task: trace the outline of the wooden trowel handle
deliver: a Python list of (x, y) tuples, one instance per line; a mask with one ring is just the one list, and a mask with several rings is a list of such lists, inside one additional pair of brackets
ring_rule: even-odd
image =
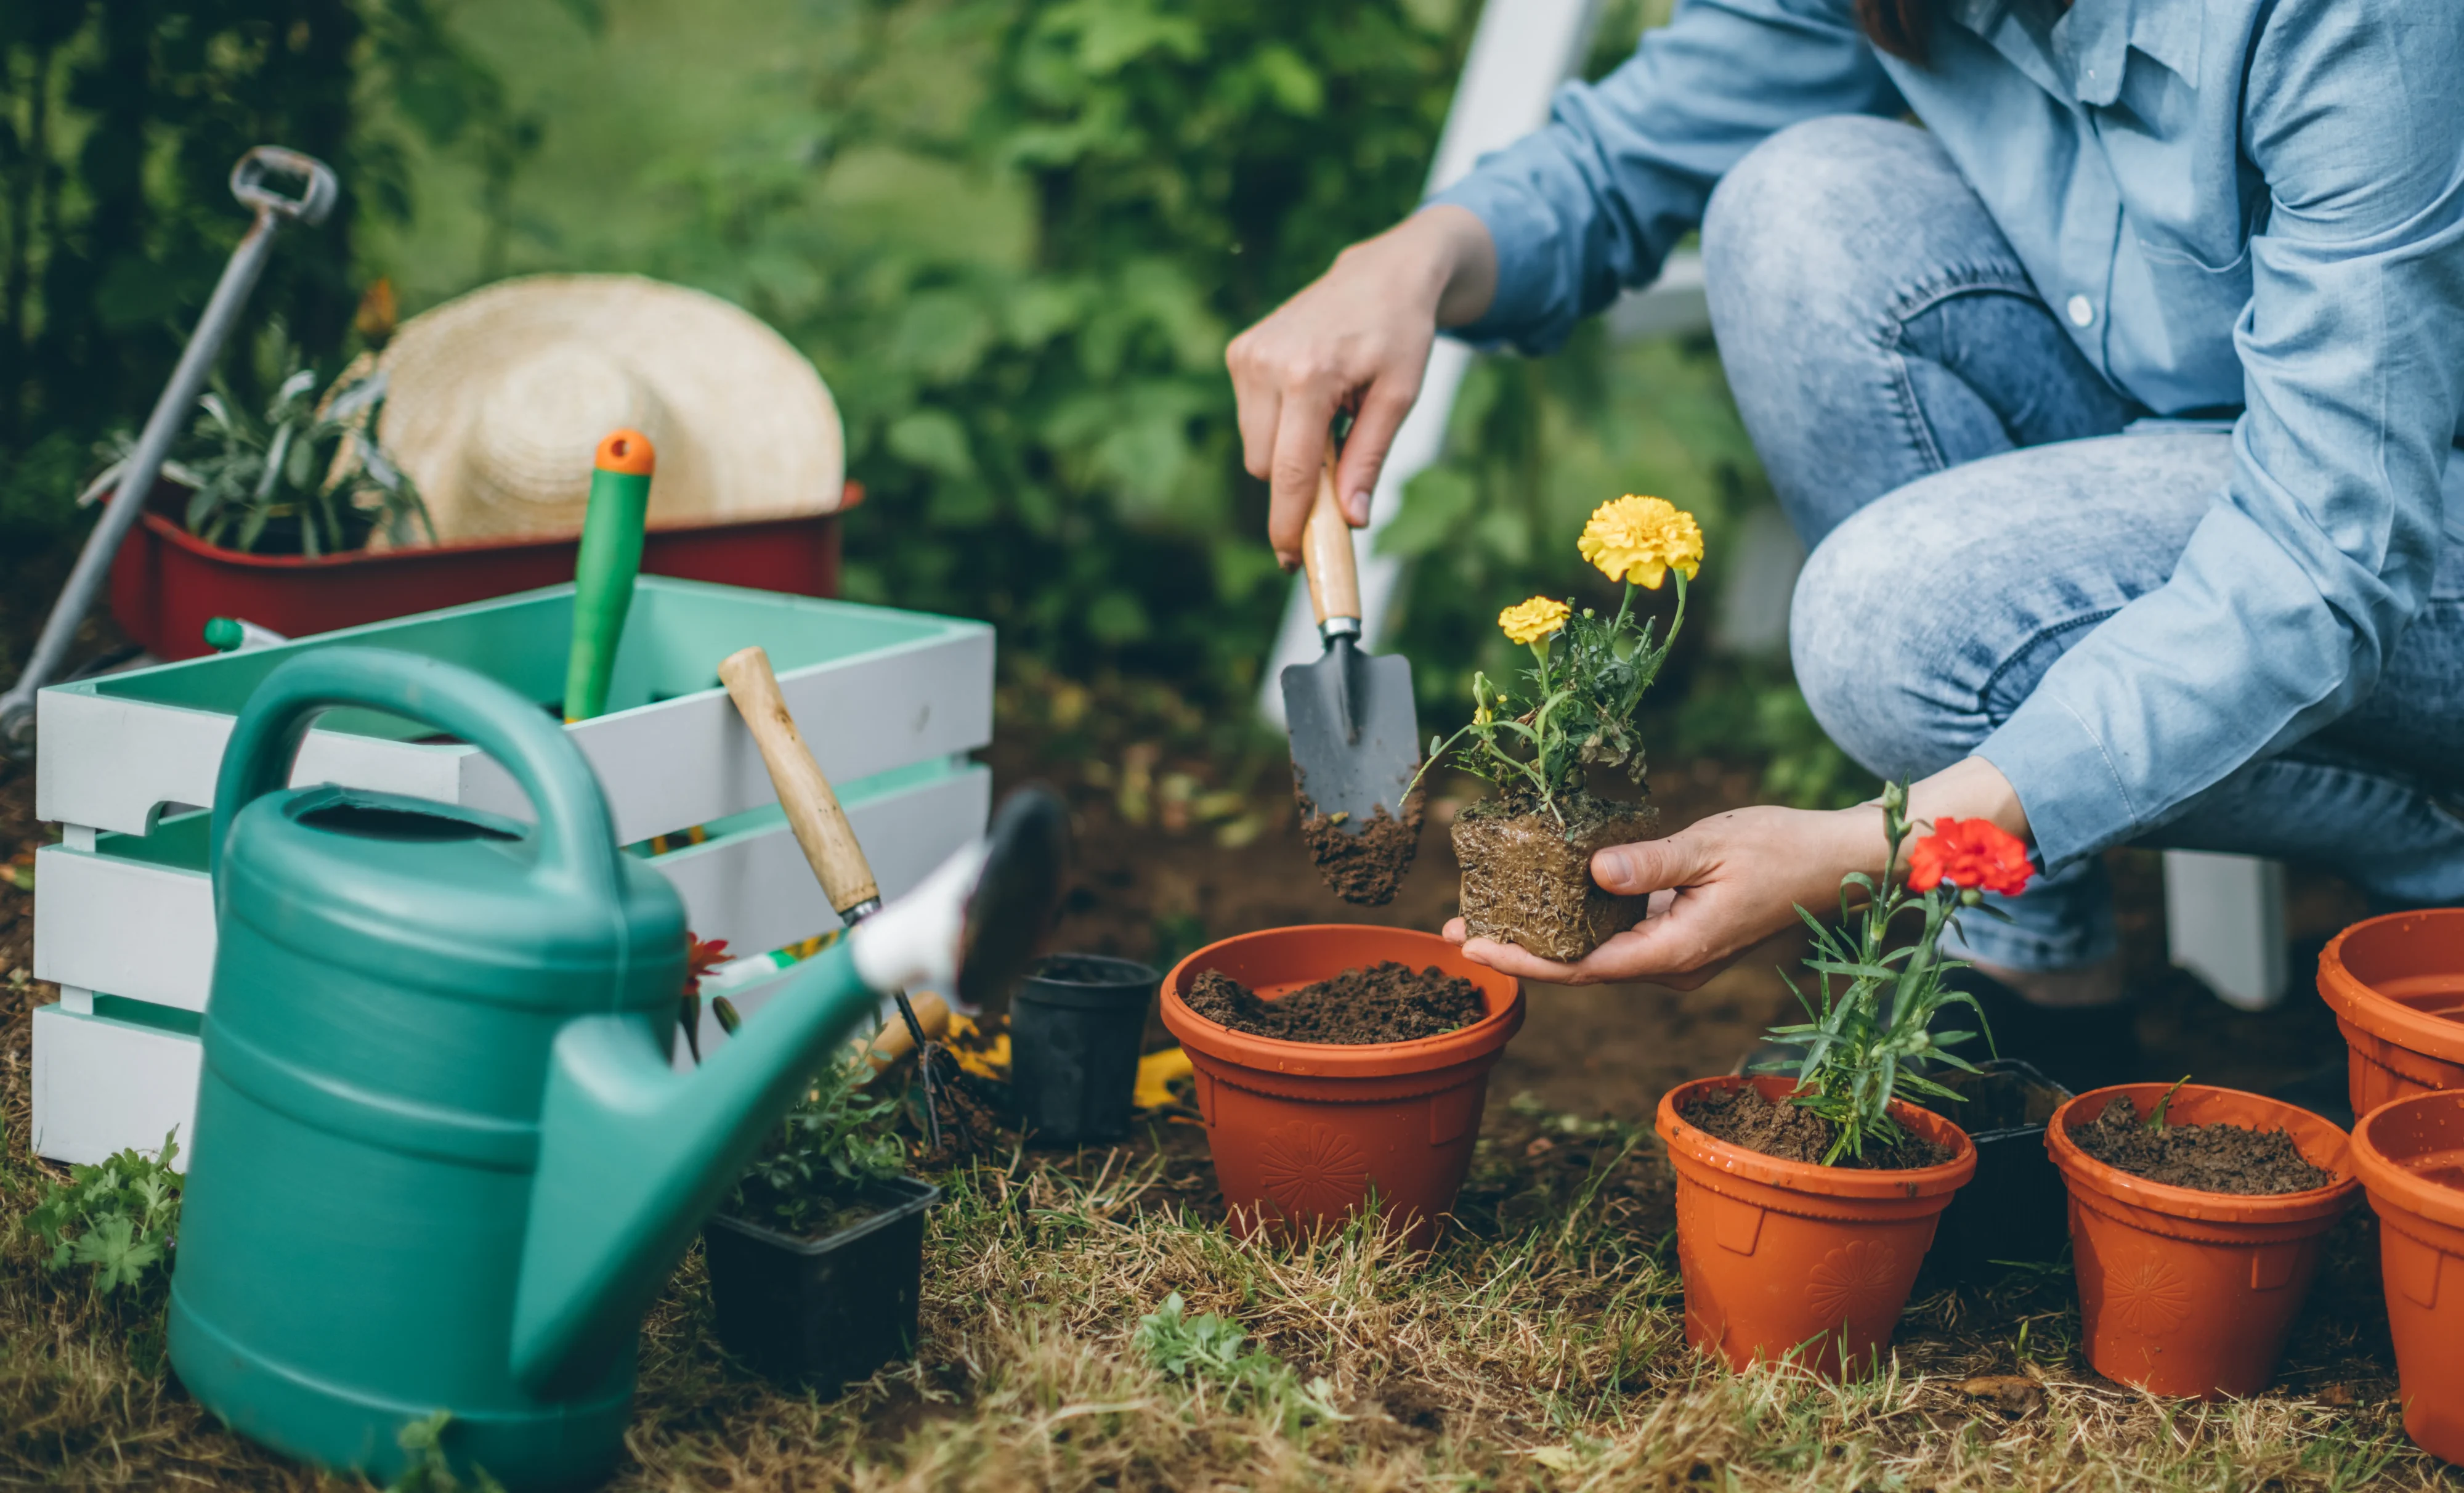
[(1335, 491), (1335, 454), (1331, 441), (1303, 537), (1303, 560), (1315, 617), (1321, 629), (1332, 618), (1358, 620), (1361, 613), (1353, 528), (1341, 513)]
[(755, 645), (728, 657), (717, 672), (758, 746), (791, 829), (835, 911), (842, 913), (879, 899), (879, 890), (866, 858), (826, 778), (805, 744), (786, 705), (764, 650)]

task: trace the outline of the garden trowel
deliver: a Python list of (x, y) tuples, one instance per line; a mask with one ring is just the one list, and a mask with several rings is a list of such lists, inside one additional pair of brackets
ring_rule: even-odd
[[(739, 651), (719, 663), (717, 673), (756, 742), (792, 832), (832, 907), (850, 928), (881, 909), (883, 901), (869, 864), (827, 779), (800, 734), (764, 650), (755, 645)], [(928, 1053), (920, 1063), (928, 1144), (937, 1151), (940, 1145), (938, 1108)], [(921, 1053), (930, 1039), (906, 991), (893, 994), (913, 1048)]]
[(1313, 857), (1331, 886), (1347, 901), (1375, 905), (1390, 901), (1417, 845), (1420, 813), (1411, 789), (1420, 757), (1410, 664), (1402, 657), (1370, 657), (1361, 650), (1361, 609), (1352, 529), (1339, 511), (1334, 485), (1334, 453), (1330, 450), (1304, 534), (1303, 561), (1325, 653), (1319, 661), (1287, 667), (1282, 683), (1303, 828)]

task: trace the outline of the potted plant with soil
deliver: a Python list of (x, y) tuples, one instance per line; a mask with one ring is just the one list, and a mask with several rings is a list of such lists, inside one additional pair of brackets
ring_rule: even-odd
[(2080, 1095), (2055, 1113), (2045, 1143), (2068, 1188), (2075, 1267), (2089, 1362), (2104, 1375), (2158, 1393), (2209, 1398), (2255, 1394), (2272, 1378), (2289, 1328), (2316, 1273), (2322, 1237), (2350, 1204), (2358, 1184), (2344, 1130), (2290, 1103), (2231, 1089), (2191, 1085), (2120, 1084)]
[[(783, 1116), (702, 1235), (717, 1336), (723, 1347), (772, 1379), (801, 1384), (825, 1396), (913, 1351), (916, 1340), (924, 1223), (939, 1188), (906, 1173), (906, 1146), (896, 1131), (900, 1102), (869, 1091), (875, 1069), (861, 1052), (848, 1051), (813, 1077), (798, 1104)], [(695, 939), (680, 1022), (689, 1033), (698, 1025), (700, 978), (725, 947)], [(738, 1021), (722, 995), (713, 1000), (722, 1027), (732, 1035)]]
[[(1451, 752), (1456, 767), (1494, 784), (1496, 794), (1463, 811), (1451, 832), (1462, 872), (1460, 906), (1468, 935), (1517, 945), (1541, 957), (1572, 963), (1641, 919), (1648, 899), (1609, 895), (1590, 876), (1591, 857), (1601, 848), (1644, 837), (1657, 813), (1642, 802), (1595, 796), (1586, 785), (1592, 768), (1621, 769), (1639, 792), (1645, 782), (1645, 756), (1633, 720), (1683, 626), (1685, 589), (1704, 557), (1701, 530), (1692, 517), (1658, 498), (1628, 495), (1595, 509), (1577, 544), (1580, 554), (1623, 589), (1614, 616), (1538, 595), (1502, 613), (1498, 624), (1509, 639), (1529, 648), (1535, 665), (1518, 679), (1500, 682), (1475, 672), (1472, 720), (1450, 739), (1432, 741), (1421, 773)], [(1635, 591), (1657, 589), (1673, 573), (1678, 604), (1665, 635), (1655, 637), (1656, 619), (1635, 615)]]
[[(1958, 1125), (1903, 1098), (1958, 1101), (1954, 1090), (1924, 1071), (1975, 1071), (1952, 1047), (1975, 1034), (1934, 1028), (1945, 1007), (1975, 1000), (1943, 982), (1960, 964), (1939, 955), (1941, 936), (1989, 890), (2016, 896), (2031, 874), (2023, 846), (1990, 823), (1946, 818), (1912, 845), (1903, 876), (1900, 852), (1910, 832), (1904, 788), (1893, 784), (1881, 798), (1888, 853), (1881, 880), (1856, 872), (1842, 880), (1839, 921), (1853, 940), (1798, 908), (1814, 934), (1813, 991), (1797, 991), (1809, 1021), (1771, 1032), (1772, 1040), (1805, 1050), (1794, 1075), (1725, 1076), (1685, 1082), (1661, 1100), (1656, 1124), (1676, 1170), (1679, 1250), (1688, 1342), (1737, 1366), (1790, 1357), (1828, 1376), (1864, 1371), (1888, 1341), (1947, 1204), (1976, 1170), (1977, 1149)], [(1915, 939), (1896, 944), (1895, 925), (1910, 915), (1920, 920)]]
[(1190, 1058), (1208, 1145), (1236, 1232), (1312, 1233), (1372, 1209), (1401, 1223), (1415, 1248), (1434, 1244), (1469, 1168), (1490, 1071), (1525, 1015), (1521, 986), (1513, 977), (1473, 963), (1440, 936), (1411, 930), (1355, 925), (1309, 925), (1262, 930), (1208, 945), (1180, 961), (1163, 980), (1162, 1019)]

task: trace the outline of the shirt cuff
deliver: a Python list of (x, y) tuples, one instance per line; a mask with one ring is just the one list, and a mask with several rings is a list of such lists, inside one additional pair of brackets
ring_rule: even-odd
[(1497, 261), (1496, 288), (1487, 310), (1473, 323), (1446, 329), (1447, 334), (1479, 346), (1511, 345), (1533, 356), (1552, 350), (1571, 333), (1576, 319), (1570, 311), (1575, 299), (1570, 288), (1555, 284), (1559, 271), (1549, 251), (1557, 226), (1548, 207), (1511, 176), (1511, 146), (1453, 186), (1428, 198), (1423, 206), (1446, 204), (1462, 207), (1480, 218), (1492, 239)]
[(2040, 691), (2028, 700), (1973, 751), (2000, 770), (2019, 796), (2037, 853), (2048, 873), (2135, 836), (2142, 827), (2126, 788), (2103, 743), (2067, 704)]

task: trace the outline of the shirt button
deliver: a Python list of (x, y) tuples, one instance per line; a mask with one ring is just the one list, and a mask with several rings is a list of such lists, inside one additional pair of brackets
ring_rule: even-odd
[(2084, 328), (2090, 325), (2095, 318), (2095, 310), (2089, 300), (2082, 295), (2075, 295), (2067, 301), (2065, 309), (2069, 320), (2077, 327)]

